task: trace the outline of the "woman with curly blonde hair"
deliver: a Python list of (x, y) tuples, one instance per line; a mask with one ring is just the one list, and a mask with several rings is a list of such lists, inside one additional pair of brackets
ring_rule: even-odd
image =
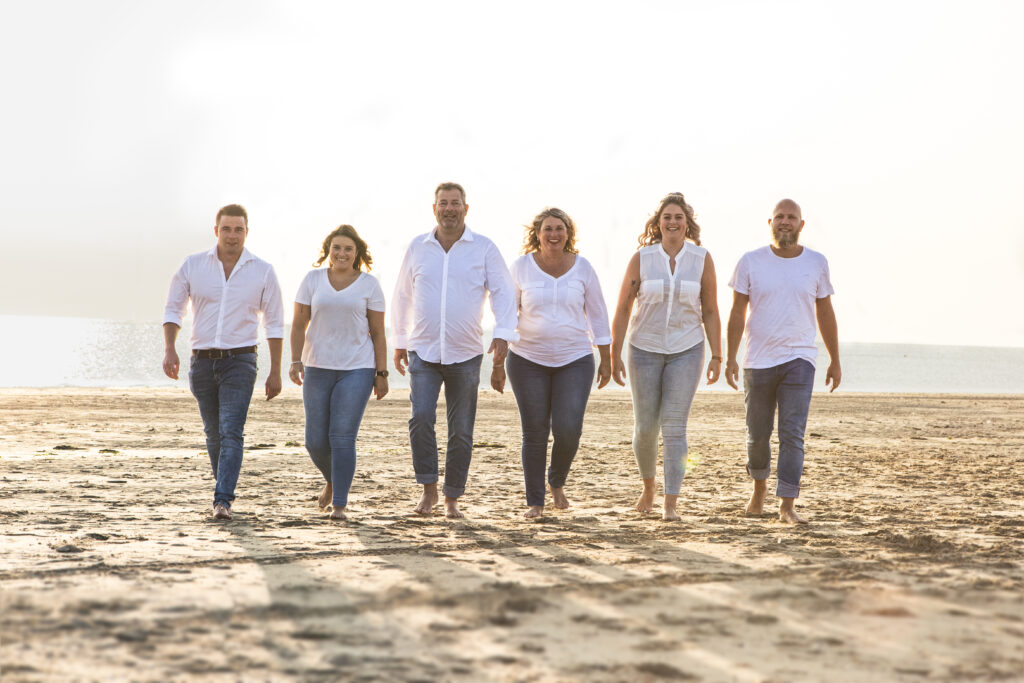
[[(519, 407), (522, 426), (522, 456), (528, 509), (524, 517), (535, 518), (542, 516), (545, 502), (545, 470), (549, 435), (553, 437), (547, 480), (556, 508), (565, 509), (570, 505), (563, 488), (580, 441), (584, 414), (595, 375), (594, 345), (599, 349), (601, 359), (597, 369), (598, 388), (604, 387), (611, 377), (610, 346), (611, 340), (607, 309), (595, 271), (587, 260), (578, 254), (575, 246), (576, 226), (569, 215), (557, 208), (548, 208), (538, 214), (526, 228), (522, 257), (512, 263), (511, 272), (517, 291), (519, 340), (512, 343), (506, 360), (508, 376)], [(498, 365), (494, 372), (500, 375), (503, 371)]]
[(721, 370), (721, 325), (717, 303), (717, 286), (713, 262), (707, 250), (700, 245), (700, 228), (694, 218), (694, 212), (681, 193), (671, 193), (663, 198), (638, 239), (640, 247), (629, 262), (621, 289), (613, 324), (612, 373), (616, 382), (623, 385), (626, 367), (621, 356), (629, 329), (629, 375), (634, 411), (633, 448), (643, 482), (643, 490), (635, 509), (644, 514), (653, 510), (659, 430), (663, 440), (665, 489), (663, 520), (679, 521), (676, 505), (685, 471), (687, 448), (686, 428), (689, 412), (700, 378), (703, 365), (705, 335), (713, 353), (705, 374), (709, 385), (717, 381)]

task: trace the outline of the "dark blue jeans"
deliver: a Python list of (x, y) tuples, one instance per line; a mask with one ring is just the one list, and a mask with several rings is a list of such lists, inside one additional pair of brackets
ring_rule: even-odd
[(508, 377), (519, 408), (522, 427), (522, 461), (525, 480), (527, 504), (531, 506), (543, 506), (545, 501), (544, 473), (547, 462), (548, 435), (553, 435), (550, 466), (546, 480), (554, 489), (563, 487), (580, 441), (584, 415), (595, 373), (595, 362), (592, 354), (562, 366), (552, 367), (540, 365), (509, 351), (506, 363)]
[(409, 351), (410, 395), (412, 414), (409, 422), (410, 440), (416, 481), (421, 484), (432, 484), (438, 481), (438, 454), (435, 430), (437, 402), (442, 384), (445, 390), (448, 436), (443, 494), (450, 498), (458, 498), (464, 493), (472, 455), (473, 435), (481, 365), (483, 355), (479, 355), (464, 362), (449, 364), (434, 363), (422, 360), (414, 351)]
[(230, 507), (239, 475), (243, 454), (243, 434), (249, 406), (257, 374), (257, 355), (253, 353), (218, 359), (208, 359), (192, 356), (189, 373), (190, 388), (198, 403), (203, 423), (209, 457), (216, 482), (214, 500), (214, 505), (221, 504)]
[(373, 385), (375, 372), (373, 368), (346, 370), (333, 370), (306, 366), (302, 388), (306, 420), (305, 432), (306, 448), (313, 462), (333, 488), (333, 507), (345, 508), (356, 465), (355, 443), (359, 428)]
[(815, 371), (813, 364), (804, 359), (794, 359), (778, 366), (762, 369), (744, 369), (744, 388), (746, 411), (747, 466), (750, 476), (756, 480), (768, 479), (771, 467), (770, 439), (777, 405), (778, 409), (779, 451), (777, 467), (778, 472), (776, 493), (777, 497), (796, 498), (799, 494), (804, 457), (804, 436), (809, 410)]

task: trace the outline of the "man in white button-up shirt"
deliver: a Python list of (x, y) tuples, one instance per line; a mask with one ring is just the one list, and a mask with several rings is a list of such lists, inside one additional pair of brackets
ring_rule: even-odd
[(189, 374), (190, 388), (197, 400), (203, 422), (209, 456), (216, 481), (213, 514), (216, 519), (232, 519), (231, 506), (242, 460), (244, 427), (257, 373), (258, 323), (261, 314), (270, 352), (270, 371), (266, 383), (266, 396), (268, 401), (281, 392), (281, 359), (283, 332), (283, 308), (280, 288), (272, 266), (243, 248), (248, 231), (246, 210), (234, 203), (219, 209), (214, 230), (218, 243), (212, 250), (188, 256), (172, 279), (164, 316), (165, 355), (162, 370), (172, 379), (178, 379), (180, 361), (174, 344), (190, 300), (193, 308), (192, 352)]
[[(438, 456), (435, 429), (437, 401), (442, 383), (445, 388), (448, 428), (444, 491), (447, 517), (461, 518), (456, 500), (464, 493), (472, 453), (473, 433), (482, 356), (481, 322), (484, 299), (489, 291), (495, 322), (493, 339), (488, 350), (496, 367), (503, 365), (510, 340), (514, 342), (517, 323), (515, 290), (507, 267), (497, 247), (487, 238), (469, 231), (464, 222), (468, 208), (463, 188), (455, 183), (442, 183), (435, 191), (434, 211), (437, 222), (436, 229), (413, 240), (404, 256), (392, 304), (392, 325), (395, 335), (394, 367), (403, 375), (409, 367), (411, 404), (410, 438), (416, 481), (423, 485), (423, 495), (415, 509), (426, 516), (438, 502)], [(504, 387), (504, 376), (492, 378), (492, 384), (499, 392)]]

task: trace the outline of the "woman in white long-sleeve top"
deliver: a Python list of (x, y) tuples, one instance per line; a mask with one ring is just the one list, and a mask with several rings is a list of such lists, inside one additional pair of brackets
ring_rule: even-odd
[[(548, 208), (538, 214), (527, 228), (522, 257), (513, 263), (511, 271), (517, 290), (519, 340), (511, 344), (507, 360), (507, 372), (520, 412), (523, 434), (522, 455), (529, 519), (541, 516), (545, 502), (544, 478), (549, 435), (553, 435), (550, 466), (547, 476), (555, 507), (562, 509), (569, 507), (563, 488), (581, 437), (584, 413), (595, 375), (594, 345), (600, 353), (597, 377), (598, 388), (605, 387), (611, 376), (610, 346), (611, 339), (607, 309), (595, 271), (586, 259), (578, 255), (575, 246), (575, 224), (566, 213), (556, 208)], [(499, 365), (494, 373), (502, 373)]]
[[(629, 262), (621, 289), (613, 325), (612, 367), (614, 380), (622, 385), (625, 368), (621, 353), (630, 329), (628, 365), (634, 412), (633, 448), (643, 482), (643, 490), (635, 509), (642, 513), (652, 512), (654, 499), (659, 427), (664, 449), (665, 493), (663, 519), (679, 521), (676, 505), (685, 471), (688, 415), (700, 378), (703, 365), (705, 334), (713, 354), (705, 372), (709, 385), (717, 381), (721, 370), (721, 325), (718, 310), (714, 264), (708, 251), (700, 245), (700, 228), (694, 219), (694, 212), (681, 193), (672, 193), (663, 198), (656, 213), (648, 220), (639, 240), (641, 246)], [(639, 302), (630, 320), (634, 300)]]

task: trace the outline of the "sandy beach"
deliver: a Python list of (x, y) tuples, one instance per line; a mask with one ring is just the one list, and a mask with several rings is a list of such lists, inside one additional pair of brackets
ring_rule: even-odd
[(741, 514), (750, 485), (744, 474), (742, 395), (700, 392), (689, 423), (690, 461), (680, 500), (681, 524), (633, 511), (640, 484), (629, 443), (633, 419), (627, 392), (593, 393), (581, 445), (566, 488), (572, 507), (525, 521), (518, 418), (513, 397), (482, 390), (464, 521), (411, 514), (417, 496), (407, 442), (408, 401), (405, 391), (371, 404), (364, 419), (347, 523), (331, 523), (315, 508), (322, 481), (304, 451), (301, 396), (291, 387), (278, 400), (252, 402), (234, 522), (217, 524), (208, 516), (213, 486), (196, 404), (186, 390), (0, 390), (1, 520), (0, 676), (4, 681), (99, 680), (332, 681), (913, 681), (1024, 680), (1024, 397), (848, 394), (814, 396), (800, 510), (812, 523), (798, 528)]

